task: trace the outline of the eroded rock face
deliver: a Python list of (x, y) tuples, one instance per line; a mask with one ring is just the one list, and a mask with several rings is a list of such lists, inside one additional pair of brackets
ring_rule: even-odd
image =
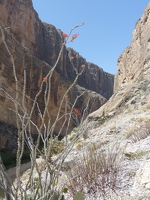
[[(51, 25), (41, 22), (33, 8), (31, 0), (24, 1), (20, 0), (7, 0), (5, 1), (0, 1), (0, 22), (1, 26), (0, 37), (0, 96), (0, 109), (1, 113), (0, 117), (0, 121), (16, 126), (14, 102), (15, 103), (16, 88), (12, 60), (10, 53), (13, 57), (18, 81), (18, 88), (19, 96), (18, 100), (20, 108), (19, 112), (22, 114), (21, 107), (23, 102), (27, 108), (27, 112), (31, 110), (35, 96), (40, 89), (43, 79), (55, 63), (63, 43), (62, 32)], [(65, 46), (55, 71), (53, 74), (50, 101), (48, 107), (51, 117), (51, 124), (55, 121), (58, 111), (60, 103), (65, 92), (75, 79), (76, 75), (74, 68), (79, 72), (82, 70), (81, 66), (85, 64), (85, 69), (82, 75), (78, 79), (77, 83), (68, 95), (69, 105), (73, 105), (76, 98), (79, 94), (78, 100), (75, 105), (75, 108), (79, 109), (82, 113), (83, 109), (88, 102), (89, 104), (86, 115), (97, 109), (107, 101), (106, 99), (110, 98), (113, 92), (113, 86), (114, 76), (105, 72), (97, 66), (91, 63), (87, 63), (85, 59), (72, 49), (67, 49)], [(43, 83), (41, 94), (40, 94), (37, 101), (42, 113), (44, 112), (44, 90), (47, 83)], [(32, 119), (35, 124), (40, 124), (40, 118), (38, 110), (36, 109), (32, 116)], [(55, 128), (55, 133), (58, 133), (65, 119), (62, 118)], [(23, 93), (24, 78), (26, 78), (26, 86), (25, 97)], [(69, 131), (77, 124), (71, 121), (68, 131)], [(65, 102), (64, 102), (61, 109), (61, 117), (65, 111)], [(74, 55), (75, 59), (71, 62), (70, 55)], [(66, 134), (64, 125), (64, 130), (62, 130), (62, 134)], [(36, 134), (35, 127), (31, 131)], [(80, 117), (76, 118), (80, 121)], [(5, 143), (9, 144), (9, 140)], [(45, 120), (47, 121), (47, 116)], [(5, 44), (6, 41), (7, 47)]]
[(0, 21), (3, 26), (8, 28), (14, 35), (21, 45), (31, 49), (29, 50), (33, 51), (35, 48), (35, 23), (36, 21), (36, 26), (37, 28), (40, 27), (41, 22), (38, 20), (38, 16), (35, 11), (34, 13), (33, 11), (32, 0), (28, 0), (24, 1), (20, 0), (8, 0), (4, 1), (0, 1)]
[[(57, 29), (52, 25), (46, 23), (42, 23), (38, 17), (37, 13), (34, 11), (31, 0), (24, 1), (18, 0), (15, 1), (11, 0), (10, 1), (6, 0), (1, 2), (0, 11), (1, 14), (0, 21), (3, 26), (8, 28), (10, 32), (12, 32), (15, 37), (20, 43), (21, 45), (25, 47), (39, 59), (44, 61), (53, 66), (55, 63), (59, 53), (63, 40), (61, 33), (61, 31)], [(106, 98), (109, 99), (113, 92), (114, 75), (105, 72), (97, 66), (91, 63), (87, 63), (85, 59), (73, 50), (68, 49), (64, 48), (63, 53), (59, 62), (57, 66), (56, 71), (63, 77), (73, 81), (75, 77), (75, 72), (71, 64), (69, 57), (70, 53), (76, 56), (76, 58), (74, 61), (75, 67), (79, 70), (81, 70), (81, 65), (86, 63), (86, 69), (82, 76), (78, 79), (78, 84), (87, 89), (92, 90), (102, 95)]]
[(150, 13), (150, 2), (145, 9), (145, 10), (142, 16), (138, 21), (133, 32), (133, 37), (130, 46), (124, 50), (124, 51), (121, 55), (118, 60), (118, 71), (116, 75), (115, 74), (114, 89), (114, 93), (106, 104), (96, 111), (88, 116), (92, 118), (95, 114), (95, 117), (100, 118), (104, 116), (109, 115), (113, 116), (117, 112), (124, 106), (125, 106), (129, 99), (135, 98), (129, 102), (132, 103), (130, 104), (134, 103), (137, 96), (136, 92), (140, 89), (144, 91), (149, 91), (150, 69)]
[[(84, 65), (85, 65), (85, 69), (81, 76), (79, 78), (77, 82), (79, 85), (83, 87), (96, 92), (100, 94), (106, 98), (107, 99), (109, 99), (111, 97), (113, 89), (114, 77), (113, 75), (108, 73), (104, 72), (102, 68), (100, 68), (96, 65), (92, 63), (86, 61), (85, 59), (72, 49), (70, 48), (68, 48), (68, 56), (72, 55), (73, 57), (74, 55), (75, 59), (73, 59), (73, 63), (77, 70), (80, 71), (81, 71), (81, 66)], [(70, 60), (68, 59), (66, 59), (66, 70), (67, 68), (66, 74), (68, 79), (72, 81), (73, 80), (74, 80), (76, 75), (75, 71), (71, 65)]]
[(142, 16), (138, 21), (133, 32), (133, 36), (132, 41), (129, 47), (125, 49), (125, 50), (119, 58), (118, 61), (118, 71), (116, 76), (115, 77), (115, 83), (114, 90), (117, 91), (119, 90), (122, 84), (129, 83), (137, 82), (139, 80), (150, 79), (150, 28), (150, 3), (149, 3), (146, 8), (143, 15)]
[[(15, 69), (18, 82), (18, 98), (17, 102), (19, 109), (19, 114), (22, 118), (25, 112), (29, 115), (36, 95), (40, 90), (41, 87), (41, 92), (37, 99), (37, 102), (41, 113), (43, 114), (45, 106), (44, 102), (45, 88), (47, 83), (45, 81), (42, 86), (43, 79), (47, 74), (51, 68), (51, 66), (45, 62), (40, 60), (31, 54), (15, 40), (12, 36), (9, 31), (2, 28), (0, 32), (0, 55), (1, 53), (0, 62), (0, 111), (1, 113), (0, 118), (2, 129), (3, 131), (3, 124), (7, 124), (14, 125), (11, 127), (16, 127), (16, 111), (15, 106), (16, 100), (16, 88), (14, 70)], [(65, 119), (64, 113), (65, 113), (67, 107), (67, 112), (69, 112), (73, 103), (75, 108), (81, 111), (82, 114), (84, 108), (86, 108), (86, 113), (85, 117), (91, 112), (97, 109), (107, 101), (106, 98), (95, 92), (90, 91), (76, 84), (68, 94), (67, 100), (64, 100), (62, 105), (60, 114), (61, 120), (59, 120), (55, 128), (54, 133), (58, 133), (62, 128), (62, 135), (66, 134), (67, 120), (63, 130), (62, 125)], [(48, 106), (48, 110), (50, 111), (51, 123), (52, 125), (56, 118), (59, 109), (60, 103), (66, 91), (71, 85), (72, 83), (61, 76), (55, 71), (54, 72), (51, 81), (51, 87), (50, 100)], [(11, 141), (14, 145), (15, 144), (8, 136), (13, 135), (14, 130), (10, 131), (6, 131), (6, 134), (1, 134), (1, 143), (0, 149), (4, 149), (4, 146), (10, 148)], [(37, 106), (36, 106), (31, 119), (35, 124), (39, 127), (41, 123), (40, 114)], [(71, 120), (70, 125), (68, 129), (68, 134), (74, 126), (79, 125), (80, 119), (82, 117), (78, 117), (73, 111), (73, 117), (76, 118), (76, 122)], [(37, 134), (36, 128), (32, 126), (32, 133)], [(45, 123), (49, 122), (48, 121), (48, 116), (45, 117)], [(11, 55), (13, 56), (14, 60), (14, 67), (12, 60)], [(15, 136), (13, 141), (17, 138), (15, 130)], [(22, 109), (25, 105), (26, 111)], [(9, 51), (12, 53), (9, 55)], [(75, 99), (76, 103), (74, 105)]]
[[(0, 65), (0, 102), (1, 100), (0, 109), (1, 113), (0, 120), (5, 122), (9, 124), (16, 125), (16, 121), (15, 117), (16, 113), (15, 107), (16, 91), (15, 75), (16, 73), (18, 88), (18, 99), (20, 115), (23, 116), (24, 111), (23, 110), (23, 103), (26, 108), (28, 115), (34, 102), (33, 101), (37, 93), (41, 90), (41, 92), (37, 100), (40, 109), (43, 114), (45, 105), (44, 104), (44, 93), (46, 85), (46, 82), (44, 82), (42, 87), (41, 87), (43, 79), (51, 68), (51, 66), (35, 57), (17, 42), (7, 30), (3, 29), (0, 33), (1, 40), (0, 49), (1, 54)], [(48, 108), (52, 113), (52, 123), (55, 119), (57, 111), (58, 113), (58, 108), (63, 95), (67, 89), (70, 85), (69, 81), (65, 81), (57, 72), (53, 73), (51, 95), (49, 103)], [(37, 107), (34, 113), (32, 119), (36, 124), (40, 124), (40, 118), (39, 113)], [(14, 60), (14, 65), (7, 48), (8, 47)], [(4, 45), (3, 36), (5, 36), (5, 41), (7, 46)], [(63, 104), (62, 111), (63, 113), (64, 106)], [(58, 124), (58, 130), (60, 127)], [(25, 88), (25, 91), (22, 89)]]

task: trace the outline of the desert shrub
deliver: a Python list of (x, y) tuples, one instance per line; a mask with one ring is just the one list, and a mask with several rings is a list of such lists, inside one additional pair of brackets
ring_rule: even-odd
[(89, 194), (91, 195), (97, 192), (103, 196), (103, 197), (107, 195), (108, 190), (110, 190), (114, 191), (117, 186), (117, 178), (119, 170), (120, 165), (119, 165), (121, 157), (119, 152), (119, 148), (115, 148), (117, 147), (115, 145), (114, 147), (106, 151), (101, 151), (95, 148), (90, 148), (90, 150), (83, 153), (80, 158), (76, 164), (72, 166), (72, 169), (68, 172), (67, 177), (69, 181), (66, 186), (72, 194), (76, 193), (77, 192), (83, 192), (86, 194), (90, 193)]
[(129, 139), (133, 142), (135, 143), (139, 141), (144, 139), (150, 135), (150, 125), (149, 120), (146, 120), (142, 122), (141, 123), (139, 127), (136, 127), (134, 128), (128, 132), (127, 137)]
[(70, 141), (74, 140), (76, 138), (76, 134), (72, 134), (69, 138)]
[(101, 126), (103, 124), (108, 120), (109, 116), (105, 116), (101, 117), (98, 121), (98, 122)]
[(50, 152), (51, 150), (50, 156), (56, 155), (62, 152), (64, 148), (64, 144), (65, 145), (63, 140), (58, 140), (57, 136), (56, 138), (52, 139), (49, 140), (49, 142), (51, 146)]
[(139, 159), (146, 155), (148, 153), (146, 151), (142, 151), (134, 154), (125, 154), (128, 158), (130, 160), (134, 160)]

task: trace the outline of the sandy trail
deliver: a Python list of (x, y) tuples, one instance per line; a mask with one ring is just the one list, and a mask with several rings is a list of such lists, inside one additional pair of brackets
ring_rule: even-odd
[[(7, 172), (11, 180), (14, 181), (16, 177), (16, 167), (12, 167), (14, 168), (10, 168), (8, 171), (7, 169)], [(21, 175), (27, 170), (30, 168), (31, 168), (31, 162), (27, 162), (29, 163), (25, 163), (21, 165), (21, 167), (20, 171)], [(38, 165), (43, 162), (43, 159), (40, 157), (36, 159), (36, 162)]]

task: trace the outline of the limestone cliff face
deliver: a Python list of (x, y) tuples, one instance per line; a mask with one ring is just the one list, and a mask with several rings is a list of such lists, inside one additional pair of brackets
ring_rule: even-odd
[[(31, 0), (24, 1), (18, 0), (15, 1), (11, 0), (7, 0), (5, 1), (1, 1), (0, 11), (1, 15), (0, 20), (1, 24), (5, 27), (10, 27), (10, 29), (18, 41), (20, 41), (20, 44), (28, 49), (39, 59), (44, 61), (53, 66), (56, 60), (60, 50), (63, 40), (61, 35), (61, 31), (56, 29), (53, 25), (46, 24), (41, 22), (33, 8)], [(113, 92), (113, 86), (114, 76), (110, 74), (105, 72), (97, 66), (91, 63), (87, 63), (85, 59), (76, 52), (72, 50), (72, 54), (76, 55), (75, 64), (75, 68), (80, 69), (82, 64), (86, 64), (86, 69), (84, 74), (80, 78), (78, 82), (81, 86), (99, 93), (105, 97), (105, 98), (109, 99)], [(75, 76), (75, 72), (70, 62), (69, 56), (70, 54), (70, 49), (64, 48), (63, 53), (56, 69), (59, 74), (64, 77), (73, 82)]]
[(126, 83), (133, 83), (143, 79), (150, 79), (150, 3), (149, 3), (146, 8), (143, 15), (142, 16), (138, 21), (133, 32), (133, 35), (131, 43), (129, 47), (125, 49), (125, 50), (121, 55), (118, 60), (118, 72), (115, 78), (115, 84), (114, 88), (117, 92), (121, 86)]
[[(35, 57), (25, 48), (20, 45), (20, 43), (15, 40), (9, 32), (8, 30), (2, 29), (0, 33), (1, 42), (0, 45), (0, 55), (1, 53), (0, 62), (0, 112), (1, 110), (0, 120), (15, 126), (16, 124), (14, 104), (15, 104), (16, 88), (14, 73), (14, 70), (11, 57), (8, 52), (7, 47), (9, 48), (9, 50), (14, 59), (14, 64), (16, 72), (18, 83), (18, 91), (19, 95), (18, 102), (20, 111), (19, 112), (21, 116), (23, 112), (22, 107), (24, 103), (28, 113), (31, 109), (35, 96), (40, 89), (43, 79), (51, 68), (51, 66)], [(52, 78), (52, 83), (51, 95), (49, 104), (48, 109), (51, 111), (52, 123), (55, 119), (57, 111), (58, 113), (58, 108), (63, 95), (67, 89), (70, 85), (69, 81), (65, 81), (56, 71)], [(41, 88), (41, 93), (39, 96), (37, 101), (39, 105), (41, 111), (43, 114), (44, 106), (44, 93), (46, 85), (46, 81)], [(40, 118), (38, 110), (36, 108), (32, 118), (35, 123), (38, 124), (40, 123)], [(4, 45), (3, 36), (5, 37), (5, 41), (7, 46)], [(64, 110), (64, 105), (62, 108), (62, 113)], [(25, 86), (25, 95), (23, 89)], [(58, 124), (57, 128), (59, 129), (60, 127)]]
[[(41, 112), (43, 114), (45, 105), (44, 100), (46, 82), (41, 86), (43, 79), (47, 74), (51, 67), (50, 65), (34, 56), (25, 48), (20, 45), (20, 43), (15, 40), (7, 29), (0, 29), (0, 95), (0, 123), (0, 134), (1, 140), (0, 144), (0, 149), (6, 147), (10, 148), (10, 144), (12, 140), (10, 136), (10, 128), (7, 128), (5, 132), (3, 130), (2, 132), (4, 124), (14, 125), (10, 127), (17, 127), (16, 126), (16, 116), (15, 103), (19, 104), (19, 114), (22, 119), (24, 112), (24, 105), (26, 109), (25, 112), (29, 114), (31, 110), (34, 100), (35, 96), (40, 89), (41, 88), (41, 93), (38, 97), (37, 102)], [(65, 119), (64, 113), (66, 108), (67, 108), (68, 113), (77, 96), (79, 96), (78, 100), (74, 106), (82, 112), (85, 107), (87, 107), (86, 112), (84, 118), (91, 112), (97, 109), (106, 102), (106, 99), (98, 93), (90, 91), (86, 89), (81, 87), (76, 84), (72, 90), (68, 94), (67, 100), (62, 105), (60, 116), (61, 118), (57, 124), (55, 128), (56, 135), (60, 130)], [(48, 110), (50, 111), (51, 123), (52, 125), (56, 118), (58, 112), (59, 106), (64, 94), (71, 84), (69, 80), (63, 78), (56, 70), (53, 74), (51, 81), (51, 89), (50, 100), (48, 106)], [(16, 86), (15, 81), (12, 61), (7, 48), (8, 46), (10, 52), (14, 59), (14, 63), (17, 77), (18, 81), (18, 93), (19, 95), (17, 103), (15, 100), (16, 96)], [(32, 116), (31, 121), (40, 127), (41, 122), (38, 107), (36, 107)], [(73, 117), (77, 119), (70, 122), (68, 132), (75, 126), (79, 124), (80, 120), (73, 111)], [(66, 130), (67, 123), (62, 130), (61, 135), (66, 133), (65, 128)], [(32, 127), (32, 133), (37, 133), (36, 127)], [(48, 121), (47, 116), (45, 117), (45, 124)], [(15, 135), (13, 141), (15, 141), (16, 135), (16, 130)], [(25, 87), (25, 93), (23, 88)], [(2, 38), (5, 37), (5, 40)], [(7, 47), (5, 45), (6, 42)], [(89, 106), (87, 106), (89, 102)]]
[[(72, 49), (70, 48), (68, 48), (68, 55), (71, 55), (75, 57), (75, 58), (73, 61), (74, 66), (80, 71), (81, 69), (81, 65), (85, 64), (85, 70), (78, 80), (78, 84), (83, 87), (96, 92), (100, 94), (106, 98), (107, 99), (109, 99), (111, 97), (113, 89), (114, 76), (111, 74), (104, 72), (102, 68), (100, 68), (96, 65), (92, 63), (86, 61), (85, 59)], [(65, 59), (67, 60), (66, 62), (67, 76), (69, 80), (74, 80), (74, 79), (76, 75), (74, 70), (73, 67), (72, 67), (69, 59)]]
[[(33, 100), (42, 83), (43, 79), (55, 63), (63, 43), (62, 32), (51, 25), (41, 22), (33, 8), (31, 0), (21, 1), (23, 0), (2, 0), (0, 3), (0, 23), (1, 27), (0, 36), (0, 113), (1, 111), (0, 120), (2, 125), (4, 123), (16, 126), (14, 105), (15, 101), (15, 94), (16, 88), (11, 57), (4, 42), (6, 43), (14, 59), (19, 88), (18, 87), (19, 95), (18, 101), (20, 108), (20, 115), (22, 114), (21, 107), (23, 102), (29, 112), (33, 104)], [(89, 102), (89, 106), (86, 110), (84, 118), (91, 112), (102, 106), (113, 93), (113, 86), (114, 76), (105, 72), (97, 66), (91, 63), (87, 63), (85, 59), (72, 49), (64, 47), (62, 54), (52, 78), (52, 87), (50, 101), (48, 107), (51, 117), (51, 124), (55, 121), (59, 106), (64, 93), (74, 80), (76, 75), (74, 68), (74, 66), (79, 73), (82, 70), (81, 65), (85, 64), (85, 69), (74, 88), (70, 92), (68, 95), (68, 104), (73, 105), (75, 98), (79, 96), (78, 100), (74, 106), (82, 112)], [(42, 113), (44, 110), (44, 90), (47, 83), (43, 83), (42, 91), (38, 98), (37, 102)], [(35, 124), (40, 124), (40, 117), (37, 108), (32, 116), (32, 119)], [(65, 119), (62, 118), (58, 123), (54, 131), (58, 133)], [(77, 118), (77, 121), (70, 124), (69, 131), (79, 123), (80, 119)], [(6, 146), (10, 144), (9, 137), (5, 137), (4, 132), (2, 141), (5, 141)], [(25, 98), (23, 92), (24, 78), (26, 78), (26, 85)], [(61, 117), (65, 111), (65, 101), (61, 109)], [(75, 58), (71, 63), (70, 56), (71, 55), (75, 56)], [(37, 133), (35, 129), (32, 129), (33, 133)], [(65, 129), (61, 131), (65, 135)], [(1, 145), (0, 149), (5, 147)]]
[(96, 118), (100, 118), (105, 116), (108, 115), (112, 117), (113, 116), (118, 112), (121, 112), (122, 107), (127, 106), (129, 105), (128, 100), (131, 104), (133, 103), (134, 105), (135, 100), (131, 100), (134, 95), (134, 99), (138, 99), (136, 96), (136, 92), (140, 89), (149, 92), (150, 70), (150, 2), (145, 9), (145, 10), (142, 16), (137, 22), (134, 30), (133, 31), (133, 35), (132, 40), (130, 46), (126, 48), (119, 58), (118, 61), (118, 71), (116, 75), (115, 74), (114, 89), (114, 93), (107, 103), (99, 109), (90, 115), (89, 117), (96, 116)]
[[(31, 51), (35, 50), (35, 38), (36, 32), (35, 34), (36, 28), (40, 27), (41, 22), (38, 20), (38, 16), (35, 11), (33, 13), (32, 0), (28, 0), (24, 1), (20, 0), (3, 0), (1, 1), (0, 2), (0, 21), (3, 26), (9, 28), (16, 38), (16, 39), (21, 42), (19, 43), (23, 46), (30, 48)], [(36, 26), (35, 28), (35, 24), (36, 22)]]

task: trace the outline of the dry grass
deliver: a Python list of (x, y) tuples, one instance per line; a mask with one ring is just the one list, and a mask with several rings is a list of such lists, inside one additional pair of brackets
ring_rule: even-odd
[(102, 197), (106, 196), (108, 191), (112, 191), (114, 192), (117, 186), (117, 180), (120, 164), (121, 155), (119, 151), (119, 148), (115, 145), (110, 149), (106, 151), (100, 151), (99, 152), (97, 148), (92, 148), (88, 151), (84, 151), (86, 152), (81, 156), (76, 164), (72, 166), (72, 169), (68, 172), (67, 177), (69, 181), (66, 186), (73, 195), (77, 192), (83, 192), (84, 194), (88, 194), (93, 195), (93, 194), (98, 192)]
[(128, 131), (127, 138), (131, 140), (131, 141), (135, 143), (139, 141), (144, 139), (150, 135), (150, 120), (146, 119), (145, 121), (140, 118), (140, 120), (138, 121), (140, 124), (140, 126), (138, 127), (133, 128)]

